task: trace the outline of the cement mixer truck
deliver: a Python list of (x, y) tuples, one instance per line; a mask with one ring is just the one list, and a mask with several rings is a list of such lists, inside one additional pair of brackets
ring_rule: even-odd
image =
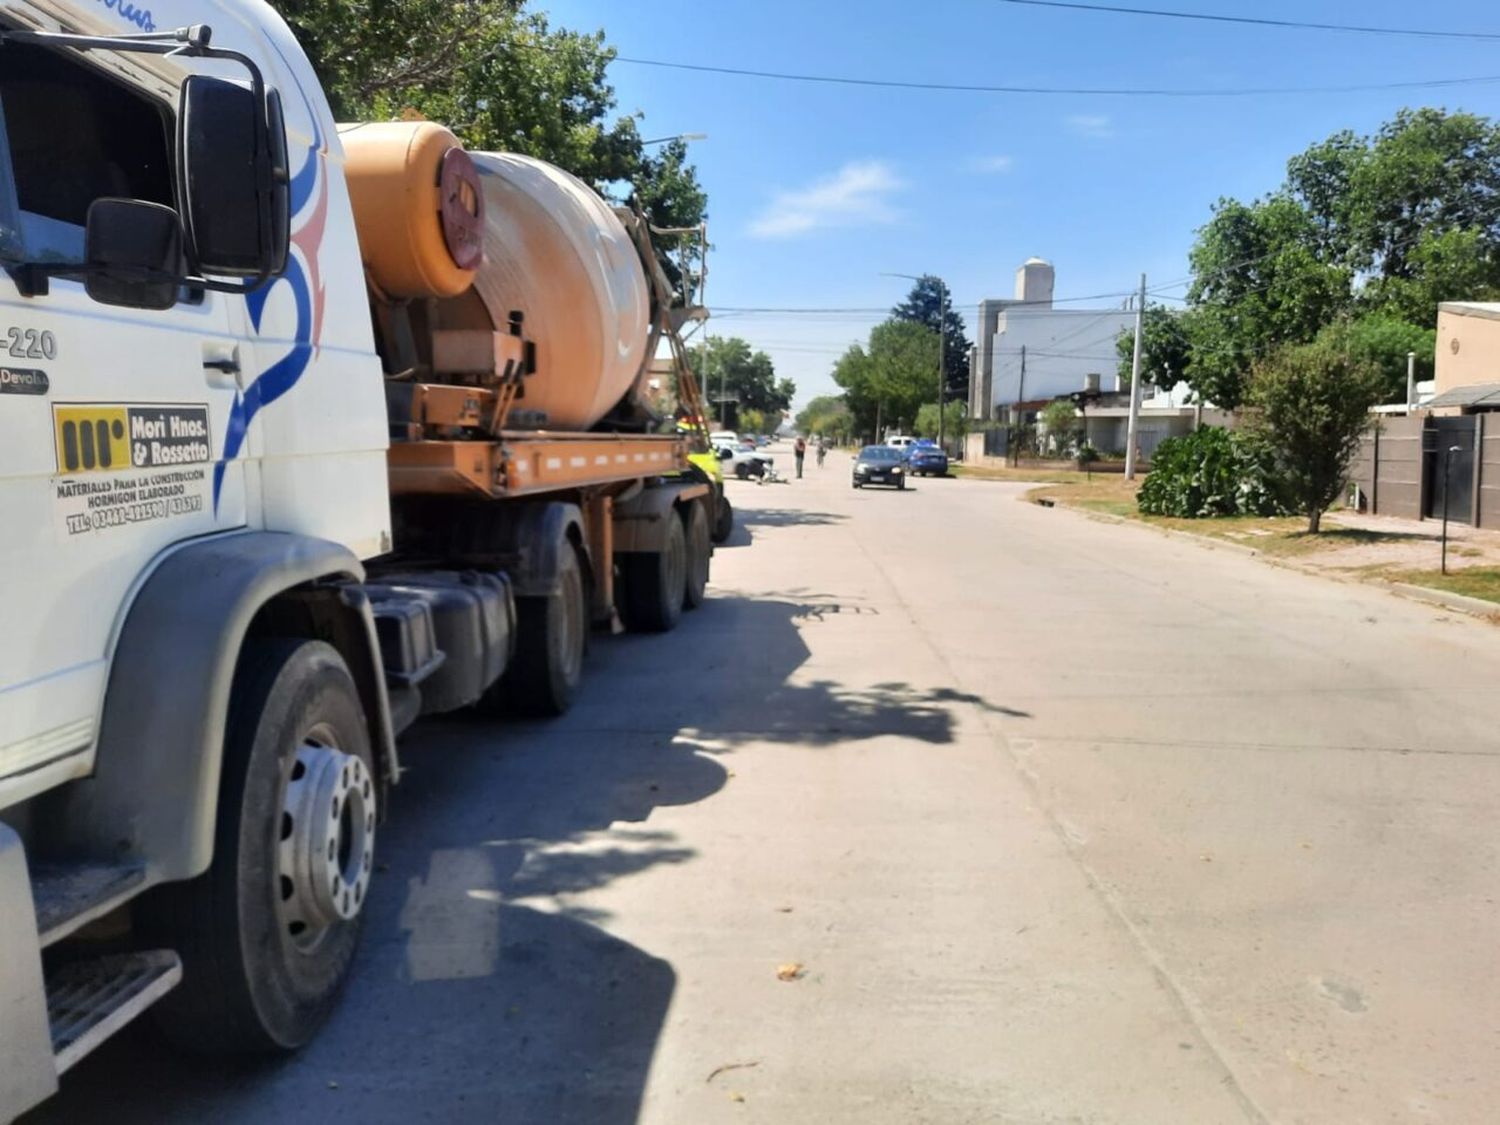
[(704, 414), (685, 368), (674, 411), (653, 400), (643, 375), (694, 312), (674, 307), (641, 216), (618, 212), (561, 170), (516, 155), (467, 153), (448, 130), (428, 122), (338, 125), (286, 24), (261, 0), (3, 1), (0, 12), (0, 516), (3, 520), (0, 671), (0, 1120), (47, 1098), (65, 1071), (141, 1012), (152, 1011), (169, 1036), (198, 1050), (289, 1052), (314, 1036), (348, 975), (375, 869), (378, 828), (401, 772), (396, 738), (420, 716), (463, 709), (559, 714), (578, 692), (591, 628), (668, 629), (705, 598), (718, 493), (689, 457)]

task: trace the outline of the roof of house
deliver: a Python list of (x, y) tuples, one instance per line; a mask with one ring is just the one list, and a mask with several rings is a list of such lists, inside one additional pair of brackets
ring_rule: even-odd
[(1500, 406), (1500, 383), (1485, 383), (1454, 388), (1437, 395), (1421, 404), (1423, 408), (1446, 407), (1461, 407), (1482, 405), (1493, 406)]
[(1439, 303), (1439, 311), (1454, 313), (1459, 315), (1476, 316), (1491, 319), (1500, 319), (1500, 302), (1486, 302), (1452, 301)]

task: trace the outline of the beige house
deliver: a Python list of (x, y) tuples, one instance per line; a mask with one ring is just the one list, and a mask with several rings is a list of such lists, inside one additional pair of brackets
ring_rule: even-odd
[(1445, 302), (1439, 305), (1435, 365), (1435, 399), (1427, 405), (1437, 408), (1500, 408), (1500, 302)]

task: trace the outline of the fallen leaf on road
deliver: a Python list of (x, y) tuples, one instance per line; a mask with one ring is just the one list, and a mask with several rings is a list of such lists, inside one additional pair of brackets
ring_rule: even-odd
[(759, 1059), (754, 1061), (724, 1064), (714, 1069), (708, 1076), (705, 1082), (710, 1083), (719, 1075), (728, 1071), (758, 1067), (760, 1063)]
[(778, 979), (784, 981), (794, 981), (804, 977), (806, 970), (802, 964), (793, 962), (780, 965), (777, 970)]
[(1212, 856), (1208, 854), (1200, 854), (1200, 860), (1205, 863), (1212, 862)]
[(736, 1091), (731, 1091), (728, 1096), (731, 1101), (739, 1103), (743, 1103), (746, 1101), (746, 1097), (743, 1093)]
[(789, 913), (793, 912), (793, 907), (789, 906), (777, 907), (777, 912), (784, 913)]

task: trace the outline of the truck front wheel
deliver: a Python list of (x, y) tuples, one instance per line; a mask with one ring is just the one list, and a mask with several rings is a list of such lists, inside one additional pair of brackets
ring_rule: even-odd
[(197, 1051), (256, 1052), (295, 1050), (309, 1041), (330, 1013), (353, 961), (373, 869), (377, 790), (366, 718), (354, 683), (341, 654), (324, 642), (273, 638), (248, 641), (241, 653), (230, 698), (212, 867), (198, 879), (162, 888), (142, 904), (138, 922), (183, 959), (184, 981), (155, 1007), (165, 1032), (183, 1047)]

